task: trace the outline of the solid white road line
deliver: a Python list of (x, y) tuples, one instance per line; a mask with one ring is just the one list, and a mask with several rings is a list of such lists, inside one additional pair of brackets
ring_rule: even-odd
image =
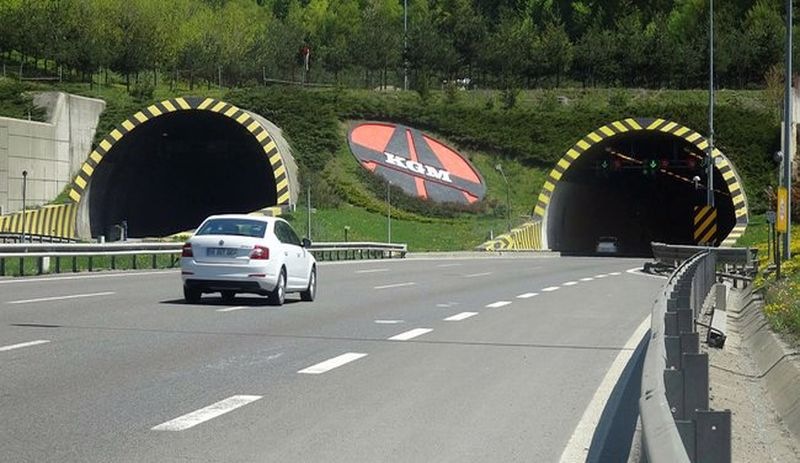
[(34, 299), (13, 301), (7, 302), (9, 304), (20, 304), (52, 301), (73, 299), (103, 296), (112, 295), (116, 292), (101, 292), (99, 293), (78, 294), (74, 295), (60, 296), (41, 298)]
[(16, 349), (33, 346), (37, 345), (44, 344), (52, 342), (48, 340), (37, 340), (33, 341), (27, 342), (11, 345), (0, 347), (0, 352), (13, 350)]
[(433, 329), (425, 328), (417, 328), (399, 334), (388, 338), (388, 340), (403, 341), (409, 340), (420, 336), (433, 331)]
[(462, 312), (446, 318), (445, 317), (444, 321), (461, 321), (479, 314), (476, 312)]
[(517, 296), (516, 297), (520, 299), (525, 299), (537, 296), (539, 295), (539, 293), (533, 292), (531, 293), (524, 293)]
[(558, 290), (561, 288), (558, 286), (552, 286), (550, 287), (544, 288), (540, 291), (549, 292)]
[(587, 277), (585, 278), (581, 278), (580, 281), (589, 282), (587, 281), (592, 281), (595, 279), (592, 277)]
[(642, 269), (638, 267), (630, 269), (629, 269), (625, 272), (633, 275), (649, 277), (653, 278), (664, 279), (668, 278), (668, 276), (662, 275), (655, 275), (642, 272)]
[(605, 406), (622, 372), (642, 339), (649, 328), (651, 320), (649, 315), (640, 324), (626, 343), (623, 349), (619, 352), (592, 398), (582, 416), (560, 458), (560, 463), (568, 463), (582, 461), (586, 461), (592, 438)]
[(401, 283), (384, 285), (376, 286), (374, 288), (375, 290), (379, 290), (393, 288), (412, 286), (416, 284), (415, 282), (407, 282), (405, 283)]
[(374, 323), (379, 324), (400, 324), (405, 322), (402, 320), (375, 320)]
[(206, 407), (166, 422), (152, 428), (152, 430), (161, 431), (182, 431), (217, 417), (262, 398), (262, 396), (252, 395), (235, 395)]
[(493, 273), (491, 272), (480, 272), (482, 273), (477, 273), (464, 275), (464, 278), (473, 278), (478, 277), (491, 275)]
[(570, 281), (562, 284), (562, 286), (573, 286), (578, 284), (578, 282), (576, 281)]
[(28, 283), (71, 280), (94, 279), (114, 278), (140, 276), (154, 275), (179, 273), (179, 270), (171, 270), (167, 271), (135, 272), (116, 273), (93, 275), (89, 275), (37, 278), (18, 278), (0, 281), (0, 285), (5, 284)]
[(358, 270), (354, 273), (358, 274), (371, 273), (386, 272), (387, 272), (391, 269), (385, 268), (379, 268), (377, 269)]
[(248, 309), (251, 307), (245, 306), (236, 306), (234, 307), (230, 307), (218, 309), (215, 311), (220, 312), (229, 312)]
[(298, 371), (298, 373), (305, 374), (321, 374), (369, 355), (365, 353), (346, 353), (341, 355), (319, 363)]
[(513, 302), (510, 301), (499, 301), (492, 303), (485, 306), (487, 308), (497, 308), (509, 305)]

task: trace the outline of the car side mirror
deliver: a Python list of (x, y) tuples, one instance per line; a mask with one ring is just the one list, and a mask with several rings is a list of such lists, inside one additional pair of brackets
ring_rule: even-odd
[(312, 243), (311, 242), (308, 238), (303, 238), (302, 241), (302, 247), (306, 248), (310, 248)]

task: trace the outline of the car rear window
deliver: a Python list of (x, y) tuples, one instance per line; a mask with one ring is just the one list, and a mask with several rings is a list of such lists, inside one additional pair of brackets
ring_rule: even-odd
[(212, 219), (205, 223), (196, 233), (196, 235), (220, 235), (243, 236), (264, 238), (267, 226), (266, 222), (256, 220), (238, 219)]

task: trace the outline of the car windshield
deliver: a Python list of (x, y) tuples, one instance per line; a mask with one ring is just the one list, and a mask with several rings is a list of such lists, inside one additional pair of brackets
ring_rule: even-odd
[(227, 218), (223, 219), (212, 219), (207, 222), (197, 231), (196, 235), (223, 235), (244, 236), (262, 238), (265, 234), (267, 223), (262, 221), (242, 219)]

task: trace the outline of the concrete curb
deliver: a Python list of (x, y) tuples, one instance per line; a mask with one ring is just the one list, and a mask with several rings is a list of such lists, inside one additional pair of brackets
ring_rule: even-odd
[(753, 293), (751, 287), (739, 293), (735, 304), (730, 304), (729, 315), (737, 322), (743, 343), (749, 350), (760, 372), (755, 379), (764, 379), (770, 397), (776, 410), (796, 441), (800, 438), (800, 391), (797, 387), (800, 382), (800, 364), (793, 359), (800, 355), (799, 350), (790, 346), (779, 338), (771, 329), (768, 322), (762, 312), (763, 302), (760, 296)]

